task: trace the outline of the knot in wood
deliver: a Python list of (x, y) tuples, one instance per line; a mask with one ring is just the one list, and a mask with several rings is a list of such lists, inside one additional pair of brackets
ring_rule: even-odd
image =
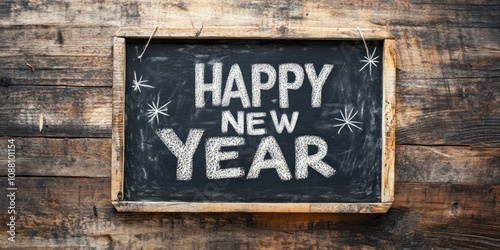
[(281, 35), (286, 35), (288, 33), (289, 29), (285, 26), (282, 25), (278, 30)]

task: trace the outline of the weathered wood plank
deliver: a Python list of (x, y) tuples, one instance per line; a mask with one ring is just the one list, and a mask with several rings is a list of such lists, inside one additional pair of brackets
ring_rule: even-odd
[[(303, 214), (231, 213), (227, 214), (187, 213), (117, 213), (109, 202), (110, 178), (66, 178), (32, 177), (16, 179), (18, 187), (16, 205), (19, 211), (16, 247), (34, 246), (41, 247), (48, 245), (71, 247), (82, 246), (109, 247), (172, 246), (178, 248), (203, 248), (229, 246), (248, 246), (254, 248), (307, 248), (311, 246), (317, 246), (321, 248), (350, 247), (421, 247), (428, 248), (434, 246), (458, 247), (466, 241), (469, 247), (500, 247), (498, 238), (500, 234), (498, 200), (500, 193), (500, 185), (475, 185), (400, 183), (396, 185), (395, 204), (387, 214), (377, 215)], [(0, 205), (5, 207), (7, 196), (0, 196)], [(0, 180), (0, 186), (6, 186), (6, 180)]]
[[(112, 68), (112, 37), (118, 29), (113, 26), (77, 27), (28, 25), (30, 26), (1, 26), (0, 40), (9, 41), (0, 45), (0, 69), (1, 85), (55, 85), (78, 86), (111, 86)], [(391, 27), (391, 31), (397, 38), (396, 46), (398, 61), (398, 80), (440, 78), (446, 79), (478, 77), (500, 77), (500, 64), (498, 60), (500, 53), (499, 36), (496, 29), (467, 28), (447, 27), (447, 32), (438, 32), (432, 29), (416, 27)], [(36, 71), (30, 70), (26, 63), (32, 64)], [(280, 27), (270, 27), (274, 31)], [(262, 35), (268, 34), (264, 28)], [(447, 34), (459, 34), (451, 36)]]
[[(0, 76), (3, 82), (2, 86), (15, 85), (50, 85), (83, 86), (111, 86), (112, 68), (112, 57), (111, 53), (112, 47), (112, 34), (116, 31), (116, 27), (104, 27), (100, 26), (75, 28), (69, 27), (31, 25), (29, 26), (13, 26), (1, 27), (0, 37), (1, 41), (8, 41), (0, 45)], [(33, 66), (34, 71), (27, 67), (27, 63)]]
[(473, 3), (466, 1), (450, 1), (446, 0), (436, 1), (415, 1), (397, 1), (387, 2), (384, 4), (393, 5), (392, 7), (387, 6), (389, 10), (401, 10), (396, 12), (386, 19), (381, 18), (377, 16), (370, 18), (374, 24), (389, 26), (402, 26), (447, 28), (452, 26), (457, 27), (470, 27), (493, 28), (499, 28), (497, 20), (496, 22), (495, 12), (498, 11), (499, 6), (498, 2), (493, 0), (479, 1)]
[[(109, 137), (111, 134), (111, 113), (112, 109), (111, 104), (112, 100), (111, 93), (112, 88), (81, 88), (73, 87), (69, 88), (59, 87), (0, 87), (0, 131), (0, 135), (7, 136), (38, 136), (83, 137)], [(43, 126), (40, 132), (40, 114), (43, 114)]]
[[(88, 87), (97, 86), (111, 86), (111, 80), (112, 71), (109, 66), (111, 62), (108, 57), (85, 56), (81, 55), (75, 56), (52, 55), (44, 56), (37, 56), (24, 55), (20, 56), (9, 56), (1, 57), (0, 62), (1, 63), (0, 69), (2, 76), (3, 86), (16, 85), (48, 85), (71, 86), (84, 86)], [(34, 70), (26, 65), (30, 64)]]
[(382, 112), (384, 113), (382, 120), (383, 133), (382, 136), (382, 192), (381, 201), (393, 203), (394, 199), (395, 167), (396, 139), (396, 97), (396, 60), (395, 41), (387, 39), (384, 41), (383, 62), (383, 99), (382, 97), (383, 108)]
[(435, 147), (402, 145), (398, 145), (396, 155), (397, 175), (396, 179), (400, 182), (436, 182), (482, 184), (500, 184), (500, 148), (481, 148), (463, 147), (443, 146)]
[(498, 28), (484, 29), (486, 28), (466, 28), (449, 26), (440, 28), (418, 27), (397, 26), (395, 27), (388, 27), (396, 38), (398, 64), (398, 80), (423, 79), (433, 79), (437, 78), (446, 79), (475, 78), (479, 78), (483, 77), (488, 78), (500, 77), (500, 68), (499, 64), (500, 52), (499, 36)]
[[(16, 154), (16, 164), (20, 167), (16, 169), (16, 176), (51, 176), (66, 177), (71, 176), (94, 177), (110, 177), (110, 171), (109, 165), (111, 152), (111, 140), (106, 138), (105, 139), (89, 138), (64, 139), (52, 138), (6, 137), (0, 137), (0, 141), (6, 141), (9, 139), (15, 139)], [(7, 158), (3, 156), (0, 160), (0, 165), (7, 166)], [(0, 155), (7, 155), (7, 147), (0, 147)], [(8, 173), (3, 171), (0, 175), (5, 177)]]
[(27, 3), (9, 0), (4, 4), (5, 8), (1, 15), (9, 18), (0, 19), (0, 24), (15, 24), (19, 25), (40, 24), (67, 24), (90, 25), (98, 23), (105, 25), (134, 26), (141, 26), (161, 23), (173, 27), (189, 27), (193, 25), (201, 27), (203, 22), (206, 26), (222, 26), (226, 25), (241, 26), (258, 26), (302, 25), (314, 27), (337, 25), (339, 27), (351, 27), (373, 25), (396, 25), (405, 24), (409, 26), (417, 26), (426, 27), (430, 24), (445, 24), (451, 26), (496, 27), (493, 21), (497, 16), (498, 2), (491, 0), (480, 1), (472, 3), (464, 2), (455, 2), (451, 3), (447, 1), (438, 2), (404, 1), (400, 0), (390, 1), (371, 1), (365, 2), (352, 1), (332, 2), (327, 0), (313, 1), (286, 1), (288, 2), (259, 0), (248, 2), (238, 2), (226, 0), (194, 1), (190, 2), (178, 1), (169, 1), (133, 3), (123, 0), (116, 0), (105, 2), (85, 2), (79, 1)]
[(394, 208), (401, 208), (428, 210), (425, 215), (426, 219), (422, 219), (421, 223), (426, 224), (434, 223), (431, 219), (439, 217), (450, 219), (461, 217), (464, 222), (472, 222), (479, 218), (500, 215), (500, 210), (496, 201), (499, 197), (500, 193), (500, 185), (489, 184), (481, 185), (467, 185), (439, 183), (397, 183), (395, 203)]
[(500, 82), (495, 78), (471, 78), (469, 79), (445, 79), (423, 80), (406, 80), (398, 82), (397, 91), (397, 144), (457, 145), (486, 146), (500, 146), (500, 90)]
[(111, 169), (111, 201), (121, 201), (124, 197), (123, 190), (124, 192), (124, 175), (125, 153), (124, 141), (125, 137), (124, 133), (125, 127), (125, 113), (125, 77), (126, 65), (125, 54), (126, 56), (125, 42), (124, 38), (115, 37), (114, 42), (113, 59), (114, 57), (113, 66), (114, 70), (113, 79), (113, 87), (112, 134)]
[(9, 42), (0, 44), (3, 49), (0, 53), (1, 56), (10, 55), (20, 56), (23, 55), (65, 55), (108, 56), (109, 51), (112, 47), (112, 35), (117, 31), (119, 27), (110, 25), (100, 25), (98, 22), (89, 26), (82, 26), (75, 24), (53, 24), (45, 23), (37, 25), (30, 24), (24, 25), (15, 24), (9, 25), (0, 25), (2, 32), (0, 35), (1, 39), (9, 40)]
[(231, 212), (248, 212), (271, 213), (385, 213), (391, 207), (392, 203), (259, 203), (255, 202), (249, 203), (227, 202), (219, 202), (215, 203), (205, 202), (152, 202), (147, 202), (112, 201), (114, 207), (120, 212), (194, 212), (207, 213), (216, 212), (220, 213)]
[[(224, 39), (229, 37), (245, 39), (281, 39), (285, 40), (292, 39), (300, 39), (321, 40), (325, 39), (338, 40), (361, 40), (360, 30), (363, 34), (363, 37), (367, 40), (373, 40), (394, 39), (392, 34), (383, 29), (379, 29), (365, 28), (361, 29), (353, 28), (324, 28), (310, 27), (302, 28), (281, 26), (276, 28), (248, 27), (205, 27), (201, 30), (196, 28), (154, 28), (154, 37), (167, 39), (171, 38), (188, 39)], [(114, 34), (119, 37), (148, 39), (151, 35), (151, 29), (134, 27), (122, 28)]]

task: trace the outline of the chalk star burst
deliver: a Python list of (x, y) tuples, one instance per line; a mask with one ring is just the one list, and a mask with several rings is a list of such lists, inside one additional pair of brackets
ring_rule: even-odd
[(335, 118), (334, 119), (343, 123), (332, 126), (334, 127), (340, 127), (339, 131), (338, 129), (338, 134), (340, 134), (341, 130), (346, 126), (348, 127), (351, 132), (353, 132), (352, 128), (350, 127), (352, 126), (361, 130), (363, 129), (355, 124), (355, 123), (360, 124), (362, 124), (362, 122), (354, 121), (352, 120), (356, 115), (358, 112), (357, 110), (353, 115), (352, 113), (354, 109), (351, 109), (351, 110), (348, 115), (346, 106), (343, 114), (341, 110), (340, 113), (343, 119)]
[(376, 67), (378, 67), (376, 63), (379, 63), (379, 61), (375, 60), (379, 58), (379, 56), (374, 57), (376, 51), (376, 47), (374, 50), (372, 54), (370, 55), (367, 47), (367, 54), (368, 55), (364, 56), (365, 60), (360, 60), (360, 62), (365, 62), (365, 65), (358, 71), (362, 71), (366, 66), (369, 66), (369, 73), (371, 78), (372, 72), (372, 65)]
[(166, 107), (171, 101), (168, 102), (162, 106), (160, 107), (159, 105), (160, 99), (158, 96), (158, 99), (156, 103), (153, 101), (150, 105), (148, 102), (148, 106), (151, 108), (147, 110), (146, 114), (148, 118), (150, 118), (149, 122), (152, 122), (156, 117), (157, 123), (159, 123), (159, 115), (162, 114), (160, 115), (171, 116), (165, 112), (169, 111), (168, 110), (168, 108)]
[(142, 75), (141, 75), (139, 80), (137, 80), (136, 72), (134, 70), (134, 78), (132, 87), (134, 88), (134, 92), (138, 91), (141, 92), (141, 87), (151, 88), (155, 88), (152, 86), (147, 84), (143, 84), (149, 81), (147, 80), (142, 80)]

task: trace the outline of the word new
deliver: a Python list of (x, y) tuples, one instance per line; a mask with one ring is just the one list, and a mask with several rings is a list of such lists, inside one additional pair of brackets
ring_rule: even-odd
[[(336, 173), (335, 169), (325, 162), (323, 160), (328, 151), (328, 144), (320, 137), (311, 135), (297, 136), (294, 141), (295, 153), (295, 178), (300, 180), (308, 177), (309, 168), (313, 169), (328, 179)], [(205, 140), (206, 176), (209, 179), (217, 179), (240, 178), (245, 176), (245, 168), (242, 166), (226, 168), (222, 168), (221, 161), (233, 160), (238, 158), (238, 151), (221, 151), (222, 147), (236, 147), (245, 145), (245, 141), (244, 137), (238, 136), (230, 137), (211, 137)], [(176, 176), (177, 180), (187, 181), (192, 179), (193, 171), (193, 160), (195, 152), (203, 136), (205, 129), (191, 129), (185, 142), (181, 141), (172, 128), (167, 128), (156, 131), (158, 136), (177, 159), (177, 163)], [(267, 136), (262, 139), (257, 148), (246, 178), (251, 179), (258, 178), (262, 169), (275, 169), (280, 179), (284, 181), (292, 179), (292, 175), (289, 168), (282, 151), (276, 139), (272, 136)], [(313, 154), (309, 154), (309, 146), (317, 147), (317, 152)]]
[[(317, 75), (313, 63), (306, 63), (303, 68), (300, 64), (293, 63), (279, 64), (277, 73), (275, 68), (269, 64), (252, 64), (251, 69), (251, 100), (244, 81), (242, 72), (238, 64), (233, 64), (228, 74), (224, 90), (222, 93), (222, 63), (214, 63), (212, 69), (212, 82), (205, 82), (205, 63), (195, 63), (195, 108), (204, 108), (206, 104), (205, 93), (210, 91), (212, 106), (228, 107), (232, 99), (239, 99), (243, 108), (256, 107), (261, 107), (261, 92), (272, 89), (278, 80), (279, 108), (289, 108), (289, 90), (298, 90), (303, 84), (306, 74), (312, 88), (311, 95), (311, 107), (317, 108), (321, 106), (322, 93), (322, 89), (330, 73), (333, 68), (333, 64), (324, 64), (319, 74)], [(267, 74), (267, 80), (263, 82), (262, 75)]]
[[(250, 112), (246, 113), (246, 119), (244, 119), (245, 114), (242, 110), (237, 112), (237, 118), (234, 117), (230, 111), (222, 111), (221, 128), (221, 132), (224, 134), (228, 133), (229, 123), (239, 135), (243, 135), (245, 130), (245, 120), (247, 125), (247, 135), (265, 135), (268, 131), (264, 128), (256, 128), (256, 126), (264, 124), (264, 118), (268, 115), (264, 112)], [(269, 111), (269, 112), (276, 131), (280, 135), (286, 127), (287, 133), (292, 133), (296, 125), (298, 118), (299, 114), (300, 113), (296, 111), (292, 113), (291, 120), (286, 113), (281, 114), (281, 119), (279, 119), (276, 111), (274, 110)]]

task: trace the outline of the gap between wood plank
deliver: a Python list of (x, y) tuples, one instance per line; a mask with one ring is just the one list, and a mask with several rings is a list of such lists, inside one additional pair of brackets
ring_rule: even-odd
[(396, 148), (398, 146), (406, 146), (425, 147), (453, 147), (472, 148), (477, 148), (482, 149), (480, 148), (489, 149), (499, 149), (500, 151), (500, 146), (496, 147), (497, 146), (487, 146), (469, 145), (464, 145), (456, 144), (458, 145), (452, 144), (396, 144)]

